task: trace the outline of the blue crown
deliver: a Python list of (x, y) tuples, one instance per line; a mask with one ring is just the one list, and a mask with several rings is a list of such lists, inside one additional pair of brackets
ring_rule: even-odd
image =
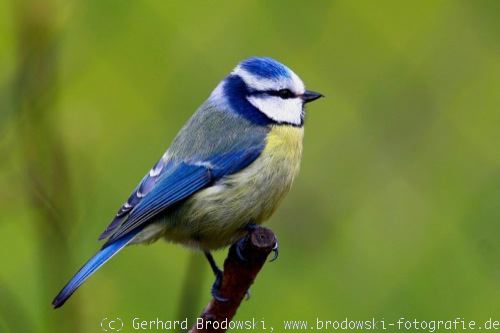
[(267, 79), (277, 79), (285, 77), (287, 78), (291, 77), (289, 68), (277, 61), (271, 58), (267, 57), (252, 57), (244, 60), (240, 63), (241, 68), (254, 75)]

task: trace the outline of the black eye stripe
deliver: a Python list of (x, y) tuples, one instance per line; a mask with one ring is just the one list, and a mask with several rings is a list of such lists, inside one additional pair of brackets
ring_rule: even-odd
[(284, 99), (292, 98), (296, 97), (294, 93), (291, 90), (287, 89), (281, 89), (276, 92), (276, 96), (278, 96)]
[(274, 90), (258, 91), (254, 91), (249, 94), (252, 95), (266, 95), (279, 97), (283, 99), (286, 99), (298, 97), (290, 90), (288, 89), (281, 89), (279, 90)]

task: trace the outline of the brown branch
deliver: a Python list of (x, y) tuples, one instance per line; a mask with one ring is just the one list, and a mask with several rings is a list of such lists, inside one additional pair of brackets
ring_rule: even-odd
[[(257, 227), (241, 240), (240, 254), (247, 260), (243, 261), (238, 257), (236, 250), (236, 244), (231, 246), (227, 257), (224, 263), (224, 273), (222, 283), (220, 289), (220, 295), (228, 301), (222, 302), (212, 299), (207, 306), (198, 320), (190, 330), (191, 333), (225, 332), (225, 329), (221, 329), (221, 324), (232, 319), (247, 291), (251, 286), (277, 241), (272, 231), (266, 228), (261, 227)], [(197, 325), (203, 323), (203, 325)]]

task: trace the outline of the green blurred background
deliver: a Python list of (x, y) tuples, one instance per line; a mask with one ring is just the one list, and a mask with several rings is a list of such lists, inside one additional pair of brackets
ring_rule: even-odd
[[(268, 224), (280, 238), (281, 253), (279, 261), (265, 266), (252, 289), (252, 299), (241, 306), (236, 319), (264, 318), (278, 330), (283, 319), (396, 319), (400, 317), (444, 320), (459, 317), (481, 321), (500, 316), (500, 22), (500, 1), (159, 1), (1, 1), (0, 11), (0, 332), (98, 332), (102, 317), (123, 317), (127, 325), (133, 317), (175, 319), (198, 314), (208, 300), (212, 277), (203, 258), (179, 246), (164, 243), (128, 248), (94, 275), (61, 310), (53, 311), (49, 305), (55, 293), (98, 247), (97, 237), (139, 180), (164, 151), (178, 130), (220, 80), (244, 57), (266, 54), (285, 63), (300, 75), (308, 87), (326, 94), (327, 98), (310, 105), (306, 125), (305, 148), (301, 173), (287, 199)], [(226, 251), (219, 251), (217, 258), (221, 263)]]

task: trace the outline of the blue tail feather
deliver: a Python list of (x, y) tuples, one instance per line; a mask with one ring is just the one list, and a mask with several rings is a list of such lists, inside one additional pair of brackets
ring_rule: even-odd
[(82, 284), (97, 270), (103, 265), (112, 257), (129, 243), (143, 228), (139, 228), (139, 230), (135, 230), (128, 234), (105, 246), (87, 262), (83, 266), (66, 285), (53, 300), (52, 304), (55, 309), (63, 305), (67, 300), (76, 290)]

